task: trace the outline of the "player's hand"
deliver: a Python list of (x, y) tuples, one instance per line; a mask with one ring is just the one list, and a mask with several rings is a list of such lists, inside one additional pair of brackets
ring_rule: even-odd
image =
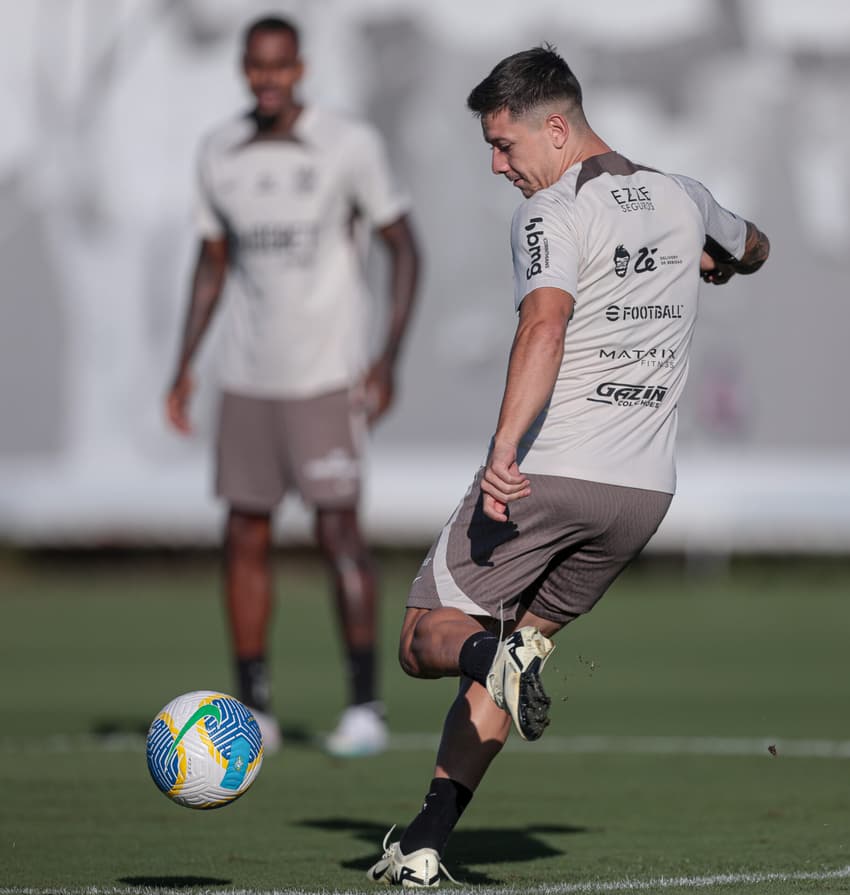
[(515, 445), (495, 442), (491, 451), (480, 485), (483, 496), (483, 510), (486, 516), (495, 521), (504, 522), (508, 521), (507, 505), (513, 501), (529, 496), (531, 492), (529, 480), (520, 472), (517, 461)]
[(382, 417), (392, 404), (394, 396), (394, 381), (392, 365), (388, 360), (380, 359), (372, 365), (364, 381), (364, 399), (367, 421), (370, 426)]
[(700, 274), (703, 281), (715, 285), (722, 285), (728, 282), (731, 277), (735, 274), (735, 270), (729, 265), (718, 262), (703, 250), (700, 263)]
[(191, 395), (194, 389), (194, 381), (188, 372), (178, 376), (167, 395), (166, 402), (166, 416), (173, 427), (182, 434), (187, 435), (192, 433), (192, 427), (188, 414), (188, 408)]

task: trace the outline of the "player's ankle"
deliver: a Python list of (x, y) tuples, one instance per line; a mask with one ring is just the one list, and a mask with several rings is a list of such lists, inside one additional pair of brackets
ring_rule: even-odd
[(453, 830), (472, 797), (473, 793), (470, 789), (454, 780), (446, 778), (434, 778), (424, 800), (422, 809), (407, 828), (399, 843), (401, 850), (404, 854), (411, 854), (421, 848), (431, 848), (441, 855)]

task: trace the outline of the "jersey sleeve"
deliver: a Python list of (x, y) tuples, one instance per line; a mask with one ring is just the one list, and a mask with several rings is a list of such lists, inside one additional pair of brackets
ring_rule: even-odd
[(223, 238), (226, 233), (225, 223), (216, 207), (212, 189), (211, 166), (209, 147), (206, 143), (199, 151), (196, 172), (195, 199), (194, 208), (195, 224), (198, 235), (204, 240), (215, 240)]
[(374, 227), (379, 228), (391, 224), (408, 211), (409, 202), (407, 196), (398, 186), (392, 174), (383, 141), (378, 133), (369, 126), (359, 125), (353, 135), (352, 158), (354, 165), (352, 173), (352, 192), (355, 203)]
[(673, 179), (682, 187), (699, 209), (705, 226), (706, 236), (711, 238), (736, 259), (740, 260), (744, 251), (746, 240), (747, 224), (746, 220), (736, 215), (719, 204), (707, 188), (697, 180), (681, 175), (672, 175)]
[(511, 241), (514, 270), (515, 306), (518, 310), (525, 296), (539, 287), (554, 287), (568, 293), (575, 299), (577, 295), (579, 260), (579, 250), (577, 238), (569, 210), (554, 198), (539, 192), (522, 204), (514, 214), (511, 231)]

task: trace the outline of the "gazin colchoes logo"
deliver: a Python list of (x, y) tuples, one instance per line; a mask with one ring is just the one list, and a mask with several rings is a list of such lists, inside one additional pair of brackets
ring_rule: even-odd
[(603, 403), (622, 407), (639, 406), (658, 408), (668, 392), (668, 387), (664, 386), (642, 385), (635, 385), (613, 382), (607, 382), (600, 385), (596, 390), (595, 397), (590, 397), (586, 400), (598, 403)]

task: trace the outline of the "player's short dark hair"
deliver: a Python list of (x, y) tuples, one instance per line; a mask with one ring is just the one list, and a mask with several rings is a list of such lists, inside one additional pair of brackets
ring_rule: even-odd
[(255, 34), (262, 32), (266, 32), (287, 33), (291, 35), (297, 49), (300, 39), (298, 27), (291, 21), (277, 16), (266, 16), (257, 19), (250, 23), (245, 29), (243, 36), (243, 48), (247, 48), (248, 44)]
[(480, 118), (506, 109), (517, 119), (537, 107), (554, 102), (560, 102), (582, 109), (582, 92), (579, 82), (566, 62), (550, 44), (545, 45), (511, 55), (498, 63), (487, 77), (474, 88), (467, 99), (467, 107)]

